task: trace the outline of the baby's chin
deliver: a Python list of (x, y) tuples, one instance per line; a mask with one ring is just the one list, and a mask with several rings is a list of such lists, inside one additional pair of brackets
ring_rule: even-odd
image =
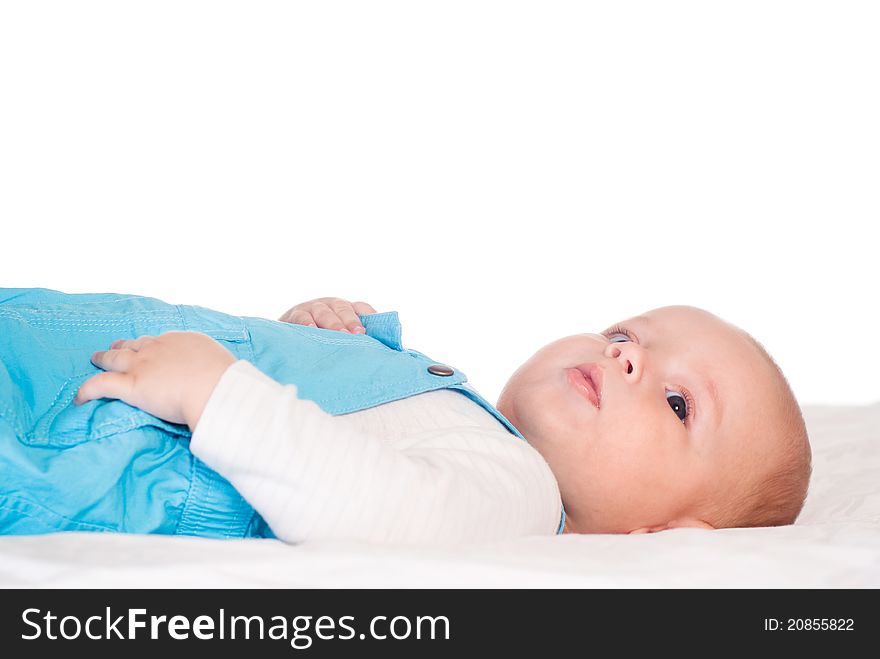
[(561, 448), (570, 444), (573, 438), (581, 434), (573, 431), (574, 424), (569, 420), (569, 416), (551, 408), (536, 403), (532, 409), (539, 409), (541, 413), (536, 413), (531, 410), (520, 413), (514, 412), (514, 419), (510, 419), (517, 428), (534, 447), (540, 450), (551, 450), (555, 447)]
[(542, 372), (538, 377), (513, 379), (502, 390), (496, 407), (526, 438), (536, 448), (568, 445), (582, 437), (593, 426), (598, 410), (589, 401), (575, 391), (569, 380), (567, 367)]

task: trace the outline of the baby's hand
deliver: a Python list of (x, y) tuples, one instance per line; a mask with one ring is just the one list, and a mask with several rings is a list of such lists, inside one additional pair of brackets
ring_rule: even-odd
[(298, 304), (287, 311), (279, 320), (286, 322), (305, 325), (351, 333), (365, 333), (365, 328), (361, 325), (358, 315), (366, 315), (378, 313), (372, 306), (364, 302), (350, 302), (336, 297), (325, 297)]
[(106, 372), (96, 374), (82, 384), (75, 399), (77, 405), (99, 398), (112, 398), (121, 400), (169, 422), (186, 424), (193, 431), (215, 386), (225, 371), (236, 359), (233, 354), (215, 340), (201, 333), (172, 331), (158, 336), (143, 336), (133, 340), (115, 340), (109, 350), (95, 352), (90, 361)]

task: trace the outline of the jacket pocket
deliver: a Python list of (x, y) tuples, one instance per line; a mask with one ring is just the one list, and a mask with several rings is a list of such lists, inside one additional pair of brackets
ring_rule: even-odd
[(103, 398), (77, 406), (73, 401), (80, 386), (89, 378), (101, 370), (95, 370), (73, 376), (63, 383), (48, 411), (38, 418), (26, 438), (26, 443), (33, 446), (58, 447), (68, 447), (125, 433), (151, 426), (182, 437), (190, 436), (187, 426), (167, 422), (120, 400)]
[[(106, 399), (93, 400), (79, 406), (73, 402), (79, 388), (87, 379), (102, 371), (89, 362), (92, 351), (107, 348), (107, 344), (100, 347), (81, 341), (82, 335), (75, 333), (66, 335), (69, 340), (66, 347), (76, 349), (77, 358), (73, 360), (67, 355), (65, 372), (49, 369), (50, 377), (41, 378), (44, 387), (53, 387), (41, 397), (51, 401), (41, 406), (41, 412), (23, 438), (26, 443), (33, 446), (56, 447), (69, 447), (150, 427), (187, 439), (191, 435), (187, 426), (168, 422), (120, 400)], [(137, 326), (138, 330), (118, 333), (115, 338), (133, 338), (146, 334), (158, 335), (167, 331), (195, 331), (203, 333), (220, 342), (238, 358), (248, 358), (252, 353), (249, 331), (241, 318), (217, 313), (211, 321), (199, 324), (191, 314), (174, 314), (159, 321), (155, 316), (148, 322), (139, 322), (146, 319), (128, 318)], [(70, 323), (58, 323), (58, 331), (71, 328)]]

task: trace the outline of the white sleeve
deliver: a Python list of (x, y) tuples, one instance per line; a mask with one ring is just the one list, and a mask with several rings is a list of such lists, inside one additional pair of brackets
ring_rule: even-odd
[(461, 427), (428, 432), (397, 447), (376, 436), (356, 430), (352, 425), (323, 411), (315, 402), (298, 398), (296, 385), (281, 385), (243, 359), (228, 367), (211, 394), (191, 440), (192, 453), (227, 479), (264, 518), (276, 536), (288, 542), (322, 539), (349, 539), (412, 544), (486, 541), (556, 532), (561, 510), (558, 489), (547, 464), (533, 448), (518, 438), (471, 427)]

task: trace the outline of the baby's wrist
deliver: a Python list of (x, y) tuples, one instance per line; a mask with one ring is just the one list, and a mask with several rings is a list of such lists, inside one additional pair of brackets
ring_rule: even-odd
[(189, 428), (191, 433), (194, 433), (200, 419), (218, 383), (227, 370), (237, 359), (230, 356), (229, 360), (218, 361), (215, 367), (201, 379), (199, 385), (192, 390), (184, 402), (182, 413), (185, 423)]

